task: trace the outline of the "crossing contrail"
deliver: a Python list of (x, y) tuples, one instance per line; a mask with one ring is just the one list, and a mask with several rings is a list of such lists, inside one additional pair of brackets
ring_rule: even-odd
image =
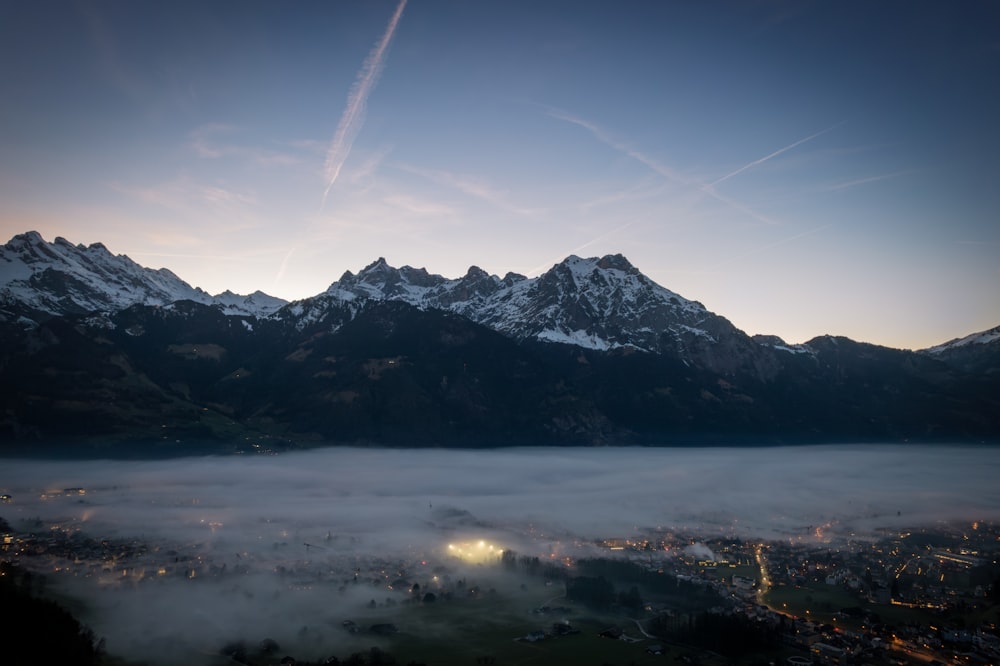
[(399, 22), (407, 0), (401, 0), (389, 22), (385, 32), (367, 56), (348, 95), (347, 104), (327, 153), (325, 168), (325, 173), (328, 183), (324, 192), (321, 207), (325, 205), (328, 194), (336, 181), (343, 165), (349, 155), (353, 142), (362, 126), (367, 99), (377, 82), (385, 62), (389, 46)]
[(580, 126), (589, 131), (600, 141), (636, 160), (667, 179), (689, 187), (695, 187), (699, 191), (762, 222), (773, 225), (777, 222), (734, 200), (724, 196), (714, 189), (713, 185), (726, 179), (747, 168), (770, 158), (823, 133), (829, 129), (811, 136), (736, 171), (710, 184), (702, 182), (655, 160), (638, 150), (612, 137), (593, 123), (556, 109), (549, 109), (547, 112), (551, 117)]
[(832, 126), (796, 141), (770, 154), (751, 162), (728, 174), (710, 183), (707, 187), (712, 187), (746, 170), (769, 160), (783, 153), (820, 136), (844, 124), (845, 120)]
[(559, 110), (550, 108), (546, 112), (550, 117), (579, 126), (587, 130), (603, 143), (641, 163), (666, 179), (686, 185), (695, 184), (692, 180), (683, 174), (649, 157), (640, 151), (612, 137), (602, 129), (589, 121)]

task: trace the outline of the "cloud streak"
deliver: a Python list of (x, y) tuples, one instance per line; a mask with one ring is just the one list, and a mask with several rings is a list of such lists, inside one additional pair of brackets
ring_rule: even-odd
[(490, 185), (475, 177), (442, 170), (427, 169), (405, 164), (397, 164), (396, 167), (402, 171), (419, 176), (439, 185), (456, 190), (467, 196), (486, 202), (499, 209), (518, 215), (532, 215), (535, 211), (517, 206), (510, 202), (505, 192), (496, 189)]
[(763, 252), (809, 235), (825, 230), (833, 225), (828, 224), (817, 227), (786, 237), (774, 242), (754, 248), (710, 267), (708, 270), (713, 271), (724, 266), (732, 263), (737, 260)]
[(207, 124), (198, 128), (191, 134), (190, 147), (200, 159), (210, 159), (235, 158), (245, 162), (265, 167), (285, 167), (294, 165), (300, 162), (299, 158), (291, 154), (254, 147), (243, 146), (230, 143), (223, 143), (218, 141), (219, 135), (231, 134), (240, 130), (236, 127), (224, 124)]
[(822, 191), (832, 192), (851, 188), (888, 179), (896, 178), (911, 173), (913, 170), (903, 170), (892, 173), (882, 174), (866, 177), (854, 179), (849, 181), (832, 184), (824, 188)]
[(590, 122), (565, 112), (550, 108), (547, 113), (550, 117), (582, 127), (594, 135), (599, 141), (632, 158), (646, 166), (666, 179), (686, 185), (697, 185), (697, 181), (655, 160), (631, 146), (619, 140), (614, 138), (601, 128)]
[(353, 143), (363, 124), (367, 100), (377, 83), (385, 62), (388, 49), (404, 10), (407, 0), (401, 0), (389, 22), (385, 32), (366, 58), (358, 75), (348, 95), (347, 104), (327, 153), (325, 168), (327, 185), (323, 195), (321, 207), (325, 206), (326, 200), (351, 150)]
[(794, 142), (759, 159), (753, 161), (733, 171), (710, 183), (707, 187), (713, 187), (749, 169), (759, 165), (796, 147), (831, 131), (844, 124), (845, 120), (839, 123)]
[(282, 260), (278, 271), (273, 282), (276, 284), (281, 281), (287, 271), (287, 267), (290, 260), (296, 249), (294, 246), (285, 254)]
[[(778, 222), (756, 211), (748, 206), (723, 195), (716, 191), (711, 184), (689, 176), (658, 161), (629, 145), (614, 138), (598, 126), (588, 121), (559, 110), (550, 109), (546, 112), (550, 117), (579, 126), (589, 131), (595, 138), (621, 153), (639, 162), (669, 181), (691, 188), (768, 225), (776, 225)], [(787, 147), (780, 152), (791, 148)]]
[(241, 192), (214, 185), (202, 184), (183, 176), (171, 181), (147, 186), (136, 186), (115, 182), (109, 183), (109, 187), (114, 191), (148, 204), (164, 208), (194, 218), (206, 211), (206, 205), (217, 210), (232, 211), (243, 211), (258, 204), (256, 194), (249, 191)]

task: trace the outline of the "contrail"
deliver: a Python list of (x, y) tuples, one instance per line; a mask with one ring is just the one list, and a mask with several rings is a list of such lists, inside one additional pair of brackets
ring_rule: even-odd
[(286, 272), (289, 261), (296, 249), (295, 247), (292, 247), (285, 255), (281, 263), (278, 271), (274, 279), (275, 284), (282, 280)]
[[(568, 254), (574, 255), (578, 252), (592, 245), (624, 230), (633, 225), (636, 221), (630, 221), (604, 234), (590, 240), (570, 250)], [(534, 275), (550, 268), (563, 259), (559, 258), (546, 264), (541, 265), (528, 271), (527, 275)]]
[(549, 108), (546, 112), (550, 117), (579, 126), (587, 130), (603, 143), (641, 163), (655, 172), (667, 179), (686, 185), (695, 184), (692, 180), (684, 175), (652, 159), (638, 150), (612, 137), (599, 127), (588, 121), (557, 109)]
[(773, 248), (814, 233), (824, 230), (832, 226), (832, 223), (820, 226), (802, 232), (759, 247), (731, 257), (708, 268), (707, 271), (713, 271), (735, 261)]
[(886, 179), (898, 177), (910, 173), (910, 169), (891, 173), (883, 174), (861, 178), (828, 186), (823, 191), (831, 192), (854, 187)]
[(376, 85), (384, 64), (389, 46), (407, 1), (401, 0), (389, 22), (385, 32), (366, 58), (348, 95), (347, 104), (327, 153), (325, 172), (328, 184), (324, 192), (321, 207), (325, 206), (326, 199), (339, 174), (344, 163), (349, 155), (353, 143), (363, 123), (367, 98)]
[(777, 156), (802, 144), (818, 137), (844, 124), (845, 120), (834, 125), (797, 141), (782, 148), (766, 156), (749, 163), (730, 173), (710, 183), (708, 187), (712, 187), (744, 171), (767, 161)]
[[(698, 192), (705, 194), (758, 220), (770, 225), (777, 225), (776, 221), (758, 213), (749, 207), (722, 195), (713, 188), (714, 183), (710, 184), (701, 182), (663, 164), (624, 143), (613, 138), (596, 125), (585, 120), (556, 109), (548, 109), (547, 113), (550, 117), (577, 125), (589, 131), (600, 141), (620, 152), (636, 160), (665, 178), (685, 186), (696, 188)], [(790, 146), (779, 152), (792, 148)]]

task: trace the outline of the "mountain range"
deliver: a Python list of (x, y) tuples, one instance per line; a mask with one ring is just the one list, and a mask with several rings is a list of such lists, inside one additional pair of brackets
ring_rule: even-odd
[(1000, 327), (920, 351), (897, 350), (827, 335), (793, 346), (773, 336), (748, 336), (723, 317), (651, 281), (619, 254), (595, 258), (569, 257), (535, 279), (512, 273), (499, 278), (473, 266), (460, 278), (450, 279), (411, 267), (394, 268), (380, 258), (356, 274), (346, 272), (321, 294), (291, 303), (261, 293), (209, 295), (165, 269), (148, 269), (98, 243), (86, 246), (27, 232), (0, 246), (0, 436), (9, 450), (46, 448), (158, 455), (194, 451), (263, 451), (322, 443), (435, 446), (790, 443), (822, 441), (997, 440), (1000, 430)]

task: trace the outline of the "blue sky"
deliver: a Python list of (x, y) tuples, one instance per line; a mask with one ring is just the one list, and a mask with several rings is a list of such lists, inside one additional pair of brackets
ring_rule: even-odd
[(82, 244), (100, 242), (148, 267), (166, 267), (207, 292), (260, 290), (290, 299), (318, 294), (346, 270), (356, 271), (378, 257), (456, 278), (474, 264), (492, 273), (538, 274), (568, 255), (623, 254), (659, 284), (706, 305), (749, 333), (773, 333), (796, 343), (827, 332), (896, 347), (920, 348), (1000, 324), (1000, 5), (990, 2), (760, 0), (741, 2), (514, 2), (457, 0), (246, 2), (1, 2), (0, 10), (0, 242), (29, 229)]

